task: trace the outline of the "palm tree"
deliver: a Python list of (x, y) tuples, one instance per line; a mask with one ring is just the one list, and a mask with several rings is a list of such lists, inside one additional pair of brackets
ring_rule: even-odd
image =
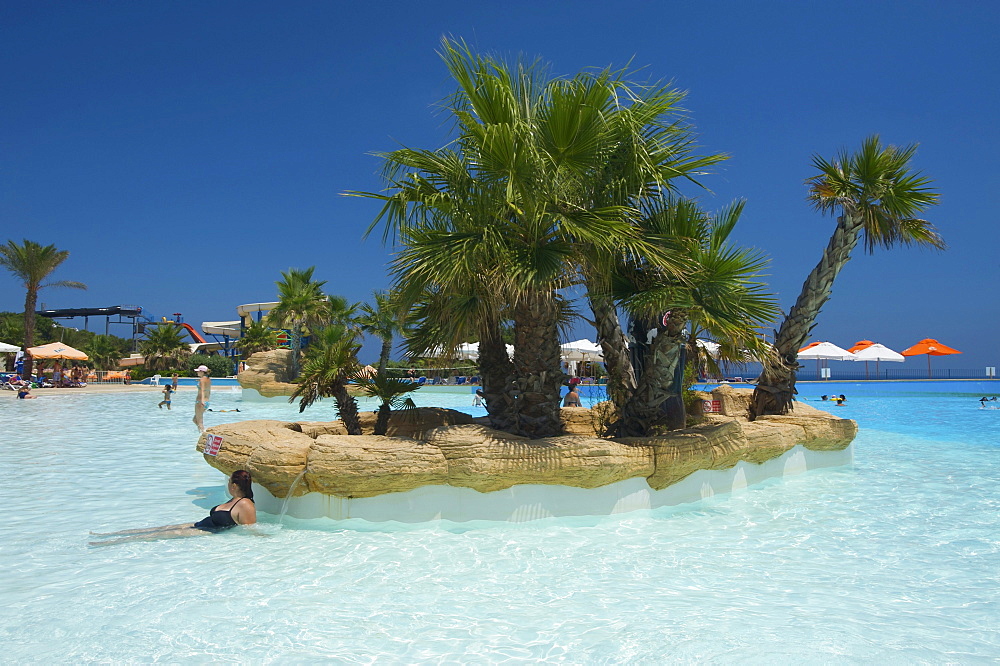
[(298, 386), (288, 401), (293, 402), (298, 398), (300, 413), (322, 397), (334, 397), (338, 415), (350, 435), (362, 435), (357, 402), (347, 389), (348, 381), (356, 374), (360, 366), (356, 355), (360, 347), (353, 331), (347, 326), (337, 324), (325, 327), (314, 332), (314, 339), (307, 350)]
[(303, 334), (330, 322), (332, 315), (329, 298), (323, 293), (322, 288), (327, 281), (313, 281), (314, 266), (304, 270), (291, 268), (281, 274), (283, 279), (277, 282), (279, 304), (267, 315), (267, 324), (276, 328), (287, 328), (291, 331), (292, 364), (292, 376), (298, 376)]
[(403, 311), (391, 294), (379, 291), (373, 291), (373, 304), (365, 303), (360, 305), (361, 314), (354, 318), (363, 333), (375, 336), (381, 340), (381, 348), (378, 369), (380, 375), (384, 374), (391, 352), (394, 335), (402, 332), (405, 320), (402, 315)]
[(622, 418), (613, 426), (614, 434), (628, 436), (650, 436), (658, 428), (674, 429), (684, 427), (685, 417), (681, 394), (685, 364), (685, 347), (690, 337), (688, 327), (745, 348), (756, 346), (756, 327), (774, 320), (778, 313), (775, 299), (765, 291), (760, 274), (768, 262), (759, 252), (730, 244), (729, 238), (743, 211), (743, 202), (737, 202), (713, 216), (706, 213), (692, 200), (666, 198), (649, 206), (643, 224), (650, 235), (672, 239), (685, 247), (690, 263), (690, 271), (681, 277), (653, 266), (632, 262), (619, 268), (614, 278), (621, 298), (632, 318), (634, 343), (630, 360), (637, 387), (623, 404), (616, 403)]
[(83, 348), (93, 362), (96, 369), (101, 370), (110, 370), (118, 368), (127, 348), (128, 341), (109, 335), (95, 335)]
[(813, 165), (819, 173), (806, 181), (809, 188), (808, 198), (820, 212), (838, 215), (837, 224), (820, 261), (806, 279), (795, 304), (789, 311), (776, 334), (772, 352), (765, 357), (763, 370), (753, 394), (749, 415), (752, 420), (762, 415), (787, 413), (793, 406), (798, 351), (805, 343), (821, 310), (831, 295), (834, 281), (862, 236), (866, 252), (871, 253), (878, 247), (889, 249), (897, 245), (917, 245), (939, 249), (946, 248), (943, 239), (929, 222), (916, 216), (938, 202), (939, 195), (930, 188), (931, 180), (911, 170), (910, 161), (916, 150), (915, 144), (901, 148), (890, 145), (883, 147), (879, 137), (875, 135), (864, 140), (859, 151), (853, 154), (843, 151), (832, 162), (814, 155)]
[[(464, 45), (445, 41), (441, 55), (459, 87), (449, 106), (459, 132), (453, 148), (430, 151), (403, 149), (384, 155), (389, 194), (351, 193), (382, 199), (386, 203), (375, 222), (386, 222), (386, 237), (397, 231), (405, 248), (393, 266), (398, 282), (441, 287), (445, 293), (456, 293), (455, 284), (469, 284), (477, 276), (487, 276), (487, 295), (502, 304), (514, 327), (513, 375), (503, 388), (515, 418), (514, 432), (538, 438), (560, 432), (559, 393), (563, 380), (557, 331), (561, 309), (557, 291), (578, 282), (580, 265), (593, 255), (637, 254), (655, 256), (655, 251), (630, 224), (636, 209), (624, 194), (606, 205), (588, 194), (599, 189), (592, 181), (608, 178), (607, 163), (628, 156), (622, 149), (622, 132), (609, 119), (619, 113), (640, 129), (657, 114), (618, 110), (618, 99), (643, 97), (610, 71), (549, 80), (540, 65), (509, 66), (495, 58), (475, 55)], [(665, 153), (677, 156), (683, 146), (657, 144), (661, 175), (667, 174)], [(650, 188), (648, 181), (628, 183), (636, 197)], [(677, 158), (673, 175), (683, 175), (685, 160)]]
[[(44, 246), (25, 239), (20, 245), (11, 240), (5, 245), (0, 246), (0, 266), (8, 270), (21, 282), (26, 291), (24, 315), (24, 349), (34, 346), (35, 314), (39, 289), (47, 287), (64, 287), (78, 289), (87, 289), (86, 285), (80, 282), (64, 281), (44, 282), (69, 256), (69, 251), (59, 250), (53, 245)], [(25, 376), (31, 376), (33, 362), (30, 356), (26, 356), (24, 367)]]
[(184, 360), (191, 355), (190, 346), (184, 342), (181, 326), (173, 323), (162, 323), (155, 326), (147, 324), (145, 340), (140, 341), (139, 350), (145, 358), (145, 367), (150, 370), (157, 371), (164, 371), (178, 368)]
[(245, 359), (257, 352), (273, 350), (279, 348), (278, 333), (262, 322), (253, 322), (243, 330), (241, 338), (234, 343), (234, 347), (240, 351)]
[(387, 430), (390, 416), (392, 409), (401, 410), (413, 409), (417, 407), (409, 396), (404, 398), (405, 394), (418, 390), (422, 386), (407, 380), (391, 378), (382, 373), (377, 373), (372, 376), (357, 373), (352, 379), (357, 383), (357, 387), (368, 396), (379, 399), (381, 403), (378, 410), (375, 428), (373, 434), (378, 435), (385, 435)]

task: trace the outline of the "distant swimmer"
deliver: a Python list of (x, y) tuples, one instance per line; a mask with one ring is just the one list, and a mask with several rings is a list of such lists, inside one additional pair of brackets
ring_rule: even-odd
[(821, 396), (821, 400), (823, 401), (827, 401), (829, 400), (829, 396), (825, 394)]
[(17, 399), (35, 399), (38, 397), (30, 394), (31, 386), (27, 383), (23, 383), (17, 390)]
[(239, 525), (251, 525), (256, 523), (256, 511), (253, 499), (251, 474), (244, 470), (237, 470), (231, 475), (227, 488), (231, 499), (212, 508), (208, 516), (197, 522), (149, 528), (144, 528), (108, 533), (90, 533), (94, 536), (105, 537), (119, 537), (102, 541), (90, 542), (90, 546), (106, 546), (131, 541), (148, 541), (196, 536), (220, 532)]
[(205, 411), (207, 411), (217, 413), (238, 412), (242, 411), (240, 409), (236, 408), (237, 409), (225, 410), (217, 410), (209, 409)]
[(839, 397), (835, 398), (837, 407), (838, 406), (842, 406), (846, 401), (846, 397), (844, 394), (840, 394)]
[(473, 406), (483, 406), (485, 397), (482, 389), (476, 389), (475, 394), (473, 400)]

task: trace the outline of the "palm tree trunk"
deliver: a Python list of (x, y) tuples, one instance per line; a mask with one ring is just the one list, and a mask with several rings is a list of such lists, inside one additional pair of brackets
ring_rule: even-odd
[(505, 431), (512, 431), (516, 426), (512, 402), (506, 389), (511, 385), (513, 374), (513, 365), (507, 352), (498, 319), (483, 323), (479, 328), (479, 367), (485, 404), (492, 428)]
[(355, 398), (348, 393), (345, 383), (341, 383), (334, 392), (334, 399), (336, 404), (339, 417), (342, 421), (349, 435), (361, 435), (362, 431), (357, 402)]
[(378, 368), (378, 372), (380, 375), (384, 375), (391, 353), (392, 345), (392, 339), (391, 337), (387, 339), (383, 339), (381, 349)]
[(292, 363), (291, 374), (293, 379), (297, 378), (299, 374), (302, 349), (302, 326), (297, 324), (293, 326), (291, 331), (293, 340), (291, 345), (294, 352), (291, 359)]
[(516, 421), (514, 432), (531, 438), (538, 438), (558, 435), (563, 431), (560, 413), (560, 392), (565, 376), (561, 368), (561, 351), (558, 340), (558, 308), (553, 291), (541, 292), (530, 292), (514, 304), (512, 311), (515, 326), (514, 361), (514, 383), (507, 392), (513, 404)]
[(680, 388), (677, 381), (678, 373), (683, 371), (684, 347), (683, 331), (687, 320), (687, 313), (681, 310), (673, 310), (667, 320), (667, 327), (657, 326), (659, 332), (647, 350), (643, 369), (638, 378), (635, 392), (622, 409), (620, 420), (612, 426), (612, 434), (619, 436), (642, 437), (652, 435), (657, 425), (672, 428), (683, 427), (685, 418), (682, 399), (678, 404), (674, 401), (668, 406), (671, 399), (680, 397)]
[(391, 410), (388, 403), (383, 402), (380, 406), (378, 410), (376, 422), (373, 434), (376, 435), (385, 435), (388, 427)]
[(594, 317), (594, 321), (609, 377), (607, 386), (608, 396), (620, 412), (634, 394), (637, 385), (634, 369), (629, 358), (628, 343), (619, 321), (617, 311), (611, 298), (596, 288), (592, 289), (588, 287), (588, 298)]
[(842, 214), (819, 263), (811, 272), (804, 283), (795, 305), (791, 308), (776, 335), (773, 350), (765, 359), (764, 367), (752, 397), (748, 415), (751, 421), (762, 415), (776, 415), (785, 414), (793, 408), (795, 389), (795, 373), (799, 366), (797, 359), (798, 350), (804, 345), (814, 326), (821, 309), (829, 299), (835, 279), (848, 260), (859, 239), (862, 227), (861, 220)]
[(31, 377), (33, 369), (34, 361), (32, 357), (27, 353), (27, 349), (34, 346), (34, 339), (36, 315), (37, 296), (38, 292), (37, 287), (33, 288), (29, 285), (26, 294), (25, 301), (24, 324), (24, 344), (25, 354), (24, 358), (22, 378), (26, 379)]

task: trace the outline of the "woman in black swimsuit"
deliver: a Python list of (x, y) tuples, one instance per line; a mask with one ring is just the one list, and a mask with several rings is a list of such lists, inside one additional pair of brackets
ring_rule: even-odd
[(214, 532), (230, 528), (239, 525), (254, 524), (256, 520), (256, 513), (253, 498), (250, 473), (243, 470), (238, 470), (231, 475), (228, 488), (232, 499), (211, 509), (209, 516), (194, 524), (193, 527), (201, 530)]
[(251, 485), (251, 474), (243, 470), (237, 470), (231, 475), (228, 485), (228, 491), (232, 498), (226, 502), (212, 508), (208, 516), (194, 524), (188, 523), (158, 527), (129, 530), (111, 533), (90, 533), (95, 536), (106, 537), (121, 537), (89, 544), (96, 546), (110, 545), (126, 541), (166, 539), (200, 535), (222, 531), (240, 525), (250, 525), (256, 523), (256, 513)]

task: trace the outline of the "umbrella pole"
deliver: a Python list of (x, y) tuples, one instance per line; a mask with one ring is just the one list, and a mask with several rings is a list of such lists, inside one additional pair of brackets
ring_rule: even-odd
[(866, 359), (865, 363), (866, 373), (866, 380), (870, 379), (869, 378), (869, 369), (868, 362)]
[(931, 371), (931, 355), (927, 354), (928, 375), (929, 380), (930, 379), (932, 378)]

